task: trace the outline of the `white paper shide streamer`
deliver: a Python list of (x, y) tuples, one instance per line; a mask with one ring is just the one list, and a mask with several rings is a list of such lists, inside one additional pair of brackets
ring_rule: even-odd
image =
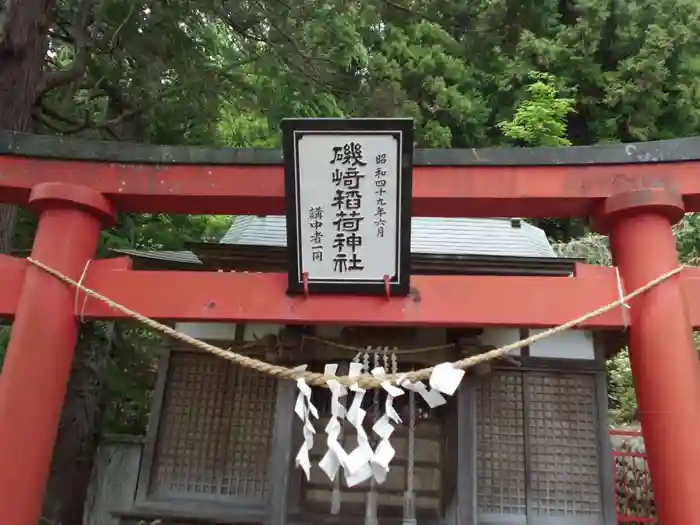
[(401, 420), (393, 405), (394, 398), (403, 395), (404, 391), (389, 382), (386, 378), (386, 373), (383, 367), (377, 367), (370, 373), (381, 382), (381, 387), (386, 393), (384, 412), (380, 418), (374, 424), (372, 430), (379, 436), (380, 440), (370, 461), (370, 465), (375, 481), (380, 484), (386, 480), (389, 470), (389, 465), (395, 454), (395, 450), (390, 443), (390, 438), (394, 431), (394, 427), (391, 423), (400, 424)]
[(430, 388), (447, 395), (452, 396), (456, 391), (460, 384), (462, 379), (465, 375), (465, 371), (454, 366), (454, 363), (446, 362), (435, 366), (429, 380)]
[[(321, 468), (331, 481), (334, 481), (341, 466), (346, 467), (348, 457), (340, 442), (340, 435), (342, 431), (342, 421), (345, 417), (346, 412), (345, 407), (341, 399), (346, 396), (347, 392), (346, 388), (337, 381), (333, 380), (328, 382), (328, 387), (331, 393), (331, 402), (330, 406), (331, 414), (330, 419), (325, 429), (327, 436), (326, 441), (328, 448), (324, 456), (319, 463), (319, 467)], [(336, 376), (338, 367), (338, 364), (327, 364), (324, 369), (324, 374), (328, 376)]]
[[(335, 481), (342, 467), (347, 487), (353, 487), (371, 479), (380, 484), (386, 480), (390, 469), (390, 464), (396, 453), (390, 441), (396, 425), (401, 424), (401, 420), (394, 407), (394, 399), (409, 391), (417, 393), (429, 407), (434, 408), (446, 403), (446, 397), (455, 393), (465, 374), (464, 370), (456, 368), (453, 363), (447, 362), (435, 366), (429, 380), (429, 387), (420, 381), (413, 382), (407, 379), (405, 374), (400, 376), (392, 384), (384, 367), (376, 366), (370, 373), (377, 379), (386, 395), (382, 414), (374, 423), (371, 431), (379, 437), (376, 449), (372, 447), (364, 426), (366, 412), (362, 407), (366, 391), (356, 382), (347, 389), (337, 381), (328, 381), (328, 387), (331, 393), (330, 418), (325, 428), (327, 451), (318, 465), (331, 481)], [(296, 457), (296, 465), (301, 468), (309, 480), (311, 467), (309, 453), (314, 443), (315, 430), (311, 419), (320, 417), (311, 399), (311, 388), (301, 376), (307, 367), (303, 365), (294, 369), (299, 375), (296, 381), (299, 392), (295, 404), (295, 412), (303, 424), (303, 442)], [(348, 376), (352, 378), (362, 375), (369, 367), (370, 354), (379, 351), (384, 353), (387, 367), (386, 357), (391, 351), (387, 349), (373, 351), (369, 346), (364, 354), (364, 362), (350, 362)], [(354, 450), (347, 453), (341, 443), (343, 417), (356, 429), (357, 445)], [(324, 369), (324, 375), (337, 375), (338, 364), (327, 364)], [(354, 396), (347, 411), (343, 399), (350, 394)], [(396, 373), (395, 360), (390, 373)]]
[[(357, 485), (371, 478), (372, 476), (372, 470), (369, 463), (373, 456), (374, 452), (371, 446), (363, 425), (366, 412), (361, 406), (366, 392), (355, 383), (349, 389), (355, 393), (353, 399), (346, 416), (348, 422), (356, 429), (357, 441), (357, 446), (353, 451), (348, 454), (347, 461), (345, 467), (346, 482), (349, 487)], [(350, 368), (349, 377), (355, 377), (360, 375), (364, 369), (363, 363), (351, 363)]]
[(430, 408), (434, 408), (446, 404), (446, 399), (438, 390), (429, 390), (422, 381), (412, 382), (403, 374), (397, 380), (397, 385), (406, 390), (415, 392), (421, 397)]
[(296, 381), (299, 392), (295, 405), (295, 412), (302, 422), (303, 428), (303, 442), (296, 457), (295, 462), (298, 467), (302, 468), (308, 481), (310, 478), (310, 461), (309, 452), (313, 446), (315, 430), (313, 425), (310, 420), (310, 415), (318, 419), (318, 412), (311, 399), (311, 388), (301, 376), (302, 373), (306, 371), (307, 365), (302, 365), (293, 369), (300, 374)]

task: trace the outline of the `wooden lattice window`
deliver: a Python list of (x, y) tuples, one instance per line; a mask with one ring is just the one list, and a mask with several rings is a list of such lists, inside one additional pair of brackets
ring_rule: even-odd
[(531, 505), (536, 514), (551, 516), (571, 516), (600, 514), (601, 510), (595, 386), (595, 377), (591, 375), (561, 375), (527, 374), (526, 382), (528, 448), (530, 453), (531, 473)]
[(181, 499), (223, 502), (241, 502), (265, 504), (270, 491), (269, 464), (271, 453), (277, 383), (274, 379), (251, 370), (238, 367), (217, 357), (197, 352), (171, 351), (160, 417), (149, 491), (149, 499)]
[(579, 517), (586, 523), (602, 514), (600, 481), (601, 473), (598, 451), (598, 423), (596, 401), (596, 379), (595, 375), (560, 372), (497, 371), (481, 381), (477, 390), (477, 508), (481, 520), (502, 522), (505, 514), (518, 523), (538, 523), (538, 517), (563, 518), (562, 523), (576, 523)]
[(527, 506), (525, 487), (525, 453), (522, 375), (518, 373), (496, 373), (482, 381), (478, 390), (477, 407), (477, 505), (481, 514), (495, 514), (525, 515)]

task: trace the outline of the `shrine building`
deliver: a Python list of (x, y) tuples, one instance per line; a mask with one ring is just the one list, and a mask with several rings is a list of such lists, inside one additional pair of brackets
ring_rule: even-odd
[[(247, 150), (112, 143), (0, 132), (0, 202), (27, 207), (39, 219), (29, 258), (0, 255), (0, 317), (13, 323), (0, 378), (0, 525), (36, 525), (40, 518), (61, 413), (82, 321), (129, 319), (164, 335), (148, 433), (129, 483), (107, 478), (104, 486), (127, 497), (110, 511), (107, 525), (135, 525), (150, 519), (173, 525), (616, 525), (616, 505), (607, 414), (605, 360), (627, 346), (653, 492), (654, 518), (662, 525), (700, 524), (700, 367), (692, 331), (700, 328), (700, 269), (680, 265), (673, 228), (687, 213), (700, 211), (700, 138), (589, 147), (438, 150), (415, 150), (411, 119), (290, 119), (282, 121), (282, 150)], [(96, 257), (101, 231), (115, 226), (119, 213), (220, 214), (237, 217), (221, 243), (192, 243), (185, 252), (126, 251), (107, 258)], [(614, 267), (557, 257), (542, 231), (522, 220), (492, 217), (582, 218), (608, 238)]]
[[(352, 488), (331, 482), (316, 465), (323, 455), (328, 408), (323, 389), (316, 389), (320, 413), (310, 481), (291, 461), (302, 437), (297, 423), (288, 424), (294, 409), (294, 389), (254, 371), (247, 370), (178, 342), (167, 343), (160, 361), (156, 394), (133, 505), (112, 509), (125, 525), (148, 516), (210, 523), (263, 522), (276, 501), (287, 502), (276, 523), (342, 523), (364, 525), (369, 490), (377, 490), (378, 523), (404, 523), (404, 499), (412, 473), (417, 523), (456, 525), (457, 506), (467, 507), (480, 524), (545, 523), (567, 525), (616, 524), (610, 444), (606, 421), (605, 357), (617, 350), (615, 338), (595, 331), (573, 330), (512, 352), (512, 358), (474, 368), (466, 380), (467, 388), (436, 410), (417, 402), (414, 437), (410, 438), (406, 402), (398, 408), (404, 420), (391, 440), (397, 451), (387, 482), (371, 489), (368, 482)], [(459, 329), (435, 328), (367, 328), (348, 326), (289, 326), (265, 324), (177, 323), (175, 328), (196, 338), (244, 353), (246, 345), (262, 342), (248, 353), (268, 361), (322, 368), (325, 361), (347, 362), (368, 346), (383, 359), (385, 348), (395, 355), (399, 371), (429, 366), (526, 338), (537, 330), (510, 328)], [(574, 261), (557, 257), (543, 231), (520, 219), (416, 218), (412, 220), (411, 252), (413, 274), (553, 276), (567, 280), (574, 273)], [(136, 270), (178, 269), (235, 272), (284, 271), (287, 265), (285, 216), (239, 216), (219, 244), (193, 243), (188, 251), (119, 250), (134, 259)], [(457, 448), (466, 449), (467, 455), (457, 455)]]

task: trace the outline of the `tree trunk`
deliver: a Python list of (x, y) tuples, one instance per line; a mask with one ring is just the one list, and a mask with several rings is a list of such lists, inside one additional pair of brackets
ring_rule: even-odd
[[(3, 9), (0, 5), (0, 130), (31, 132), (33, 128), (32, 112), (43, 77), (44, 62), (48, 44), (48, 22), (55, 6), (55, 0), (5, 0)], [(17, 214), (17, 207), (0, 203), (0, 254), (11, 252)]]
[(0, 204), (0, 254), (7, 254), (11, 252), (13, 244), (14, 229), (16, 222), (18, 209), (15, 205)]
[(52, 467), (44, 502), (42, 515), (46, 522), (64, 525), (82, 525), (85, 499), (92, 476), (95, 455), (99, 441), (99, 431), (104, 410), (104, 391), (102, 379), (112, 345), (113, 323), (103, 330), (103, 323), (90, 323), (83, 326), (77, 348), (61, 418), (59, 432), (53, 455)]

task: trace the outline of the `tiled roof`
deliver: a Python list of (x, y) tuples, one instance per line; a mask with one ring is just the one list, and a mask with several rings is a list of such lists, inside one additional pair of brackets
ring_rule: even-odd
[(187, 250), (175, 251), (162, 251), (148, 250), (126, 249), (121, 249), (119, 250), (112, 250), (118, 253), (142, 258), (159, 260), (178, 263), (189, 264), (201, 264), (201, 260), (193, 253)]
[[(511, 219), (439, 218), (414, 217), (412, 221), (411, 252), (416, 253), (450, 255), (477, 255), (539, 257), (557, 257), (543, 230), (521, 221), (519, 227), (513, 227)], [(285, 216), (238, 216), (232, 226), (219, 242), (226, 244), (282, 247), (286, 246), (286, 231)], [(190, 251), (158, 251), (120, 250), (120, 253), (147, 258), (194, 264), (202, 262)]]
[[(520, 227), (512, 227), (510, 219), (438, 218), (413, 217), (411, 251), (417, 253), (452, 255), (498, 255), (544, 257), (556, 257), (555, 253), (542, 230), (524, 222), (520, 222)], [(284, 216), (242, 216), (237, 218), (234, 224), (220, 242), (227, 244), (235, 244), (286, 247), (286, 222)]]

